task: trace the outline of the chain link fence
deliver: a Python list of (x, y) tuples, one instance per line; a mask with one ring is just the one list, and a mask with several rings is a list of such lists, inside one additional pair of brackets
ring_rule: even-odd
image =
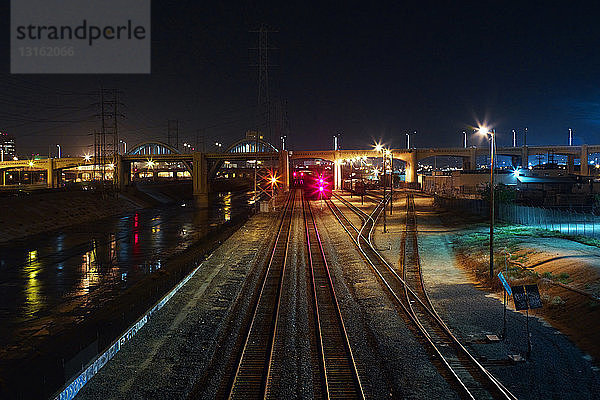
[[(572, 235), (582, 235), (592, 237), (600, 237), (600, 216), (594, 214), (567, 209), (568, 210), (528, 206), (506, 203), (496, 204), (496, 220), (536, 228), (559, 232)], [(466, 212), (472, 214), (489, 217), (489, 203), (481, 199), (470, 199), (435, 196), (435, 205), (449, 210)]]
[(539, 207), (525, 206), (514, 204), (499, 204), (497, 210), (498, 219), (507, 222), (537, 228), (561, 232), (567, 234), (600, 237), (600, 217), (592, 213), (585, 213), (572, 210), (564, 210)]

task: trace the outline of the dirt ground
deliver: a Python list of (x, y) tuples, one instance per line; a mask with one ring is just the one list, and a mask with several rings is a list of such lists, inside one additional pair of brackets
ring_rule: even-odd
[[(530, 314), (541, 318), (566, 335), (581, 349), (592, 357), (596, 366), (600, 360), (600, 248), (559, 237), (548, 237), (542, 232), (521, 227), (500, 225), (495, 237), (495, 266), (494, 277), (501, 270), (511, 285), (538, 284), (543, 304), (541, 309), (531, 310)], [(499, 279), (495, 278), (491, 286), (489, 278), (489, 227), (483, 222), (470, 221), (465, 223), (463, 216), (444, 211), (442, 219), (446, 225), (455, 227), (459, 225), (468, 232), (454, 234), (452, 244), (460, 266), (467, 271), (471, 278), (481, 286), (489, 289), (492, 285), (494, 295), (500, 297), (504, 296)], [(508, 307), (515, 309), (511, 299)]]

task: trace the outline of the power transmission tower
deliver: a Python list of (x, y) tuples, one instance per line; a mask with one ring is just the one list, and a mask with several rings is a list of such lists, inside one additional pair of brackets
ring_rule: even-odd
[(179, 124), (179, 120), (168, 120), (167, 133), (167, 143), (177, 149), (178, 147)]
[(274, 143), (273, 138), (273, 134), (271, 124), (271, 105), (269, 87), (269, 68), (275, 66), (270, 64), (269, 63), (269, 51), (277, 49), (273, 47), (269, 47), (269, 33), (277, 33), (278, 31), (268, 29), (264, 24), (258, 30), (249, 32), (254, 33), (258, 33), (258, 47), (250, 50), (256, 50), (258, 54), (258, 64), (253, 65), (254, 67), (258, 67), (258, 99), (259, 113), (260, 113), (264, 123), (265, 135), (268, 139), (270, 143)]
[(102, 188), (104, 188), (107, 164), (111, 164), (113, 171), (113, 183), (116, 179), (115, 168), (117, 155), (119, 154), (118, 119), (125, 116), (119, 113), (119, 106), (123, 104), (119, 100), (120, 91), (116, 89), (110, 89), (100, 88), (100, 110), (101, 130), (94, 132), (94, 155), (95, 159), (94, 168), (94, 177), (95, 179), (97, 167), (101, 171), (102, 181)]

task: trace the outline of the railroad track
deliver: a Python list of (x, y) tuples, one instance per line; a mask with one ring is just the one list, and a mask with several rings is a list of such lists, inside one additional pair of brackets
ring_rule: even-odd
[[(401, 275), (379, 253), (372, 244), (371, 237), (376, 222), (388, 199), (380, 202), (360, 229), (354, 227), (332, 200), (327, 202), (329, 208), (352, 239), (368, 263), (413, 325), (421, 334), (422, 339), (427, 343), (437, 361), (446, 372), (445, 377), (453, 382), (463, 397), (470, 399), (517, 399), (510, 391), (477, 361), (452, 333), (433, 307), (424, 288), (418, 253), (417, 225), (413, 194), (408, 194), (406, 208), (406, 226), (401, 238)], [(344, 199), (340, 199), (354, 212), (364, 214)], [(351, 232), (357, 232), (356, 238)]]
[(319, 367), (322, 373), (321, 385), (323, 398), (332, 399), (363, 399), (364, 395), (354, 358), (338, 303), (322, 243), (309, 202), (303, 198), (303, 208), (310, 273), (314, 314), (316, 342), (321, 356), (321, 362)]
[[(284, 280), (293, 217), (296, 212), (295, 190), (287, 202), (257, 301), (252, 313), (251, 321), (245, 333), (245, 338), (231, 382), (228, 399), (263, 399), (276, 397), (271, 387), (280, 370), (283, 347), (283, 337), (286, 333), (279, 326), (281, 300), (289, 295)], [(302, 211), (308, 256), (307, 275), (310, 292), (308, 301), (312, 302), (313, 320), (310, 326), (314, 351), (318, 353), (313, 358), (315, 366), (318, 370), (313, 376), (315, 380), (314, 394), (316, 398), (337, 399), (363, 399), (364, 395), (331, 278), (325, 254), (309, 202), (302, 197)]]
[(292, 218), (295, 202), (295, 190), (288, 197), (284, 211), (284, 215), (281, 221), (258, 298), (253, 310), (251, 322), (247, 328), (243, 348), (239, 357), (228, 395), (229, 399), (251, 399), (264, 398), (267, 393), (272, 356), (273, 344), (279, 315), (280, 297), (287, 257)]

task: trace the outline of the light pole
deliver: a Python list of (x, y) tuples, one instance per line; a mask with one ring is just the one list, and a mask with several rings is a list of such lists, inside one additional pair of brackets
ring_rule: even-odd
[(391, 151), (387, 150), (386, 149), (386, 153), (389, 155), (390, 161), (390, 207), (389, 211), (391, 217), (392, 214), (393, 202), (393, 156)]
[(517, 141), (516, 132), (513, 128), (512, 132), (513, 134), (513, 147), (517, 147)]
[(56, 144), (56, 145), (58, 148), (58, 158), (61, 158), (61, 149), (60, 144)]
[(495, 201), (494, 178), (494, 170), (495, 165), (494, 161), (495, 145), (495, 129), (490, 130), (486, 127), (480, 127), (479, 132), (489, 137), (490, 141), (490, 154), (491, 158), (490, 167), (490, 235), (489, 248), (490, 256), (489, 254), (490, 266), (490, 284), (492, 283), (494, 270), (494, 254), (493, 250), (494, 228), (495, 210), (495, 206), (494, 199)]
[(462, 132), (464, 136), (463, 145), (464, 143), (464, 148), (467, 148), (467, 132), (465, 131)]
[(572, 146), (573, 135), (572, 134), (572, 130), (573, 129), (569, 128), (569, 146)]
[(120, 139), (120, 143), (123, 143), (124, 147), (124, 154), (128, 153), (127, 152), (127, 143), (125, 141), (121, 140)]
[(383, 179), (382, 184), (383, 182), (383, 202), (384, 202), (383, 206), (384, 228), (383, 232), (385, 233), (387, 232), (386, 213), (386, 206), (385, 202), (386, 196), (386, 181), (385, 183), (387, 173), (386, 168), (386, 163), (385, 150), (382, 150), (382, 163), (383, 173), (382, 175)]

